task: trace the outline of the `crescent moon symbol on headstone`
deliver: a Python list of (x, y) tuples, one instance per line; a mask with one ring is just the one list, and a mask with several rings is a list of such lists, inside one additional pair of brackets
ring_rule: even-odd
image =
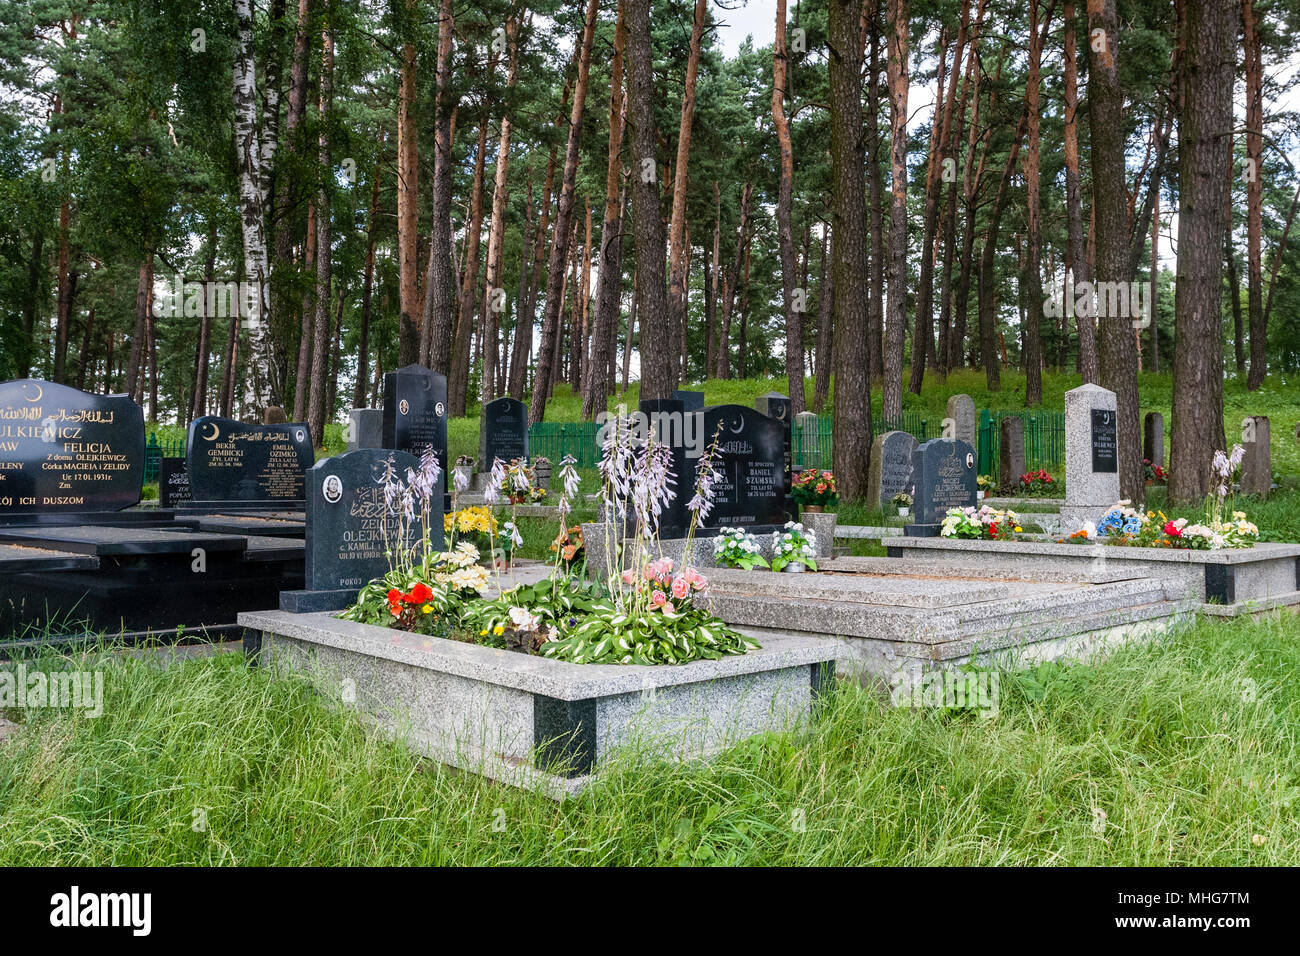
[(40, 401), (43, 397), (43, 388), (38, 384), (32, 381), (31, 385), (36, 388), (37, 395), (32, 398), (27, 398), (26, 400), (32, 403)]
[(219, 428), (215, 422), (209, 422), (206, 426), (212, 429), (212, 434), (208, 435), (202, 435), (203, 439), (209, 441), (216, 441), (220, 436), (220, 432)]

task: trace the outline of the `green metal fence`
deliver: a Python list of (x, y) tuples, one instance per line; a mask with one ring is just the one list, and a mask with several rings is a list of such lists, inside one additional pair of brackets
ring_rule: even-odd
[[(792, 444), (795, 469), (800, 470), (813, 468), (832, 469), (833, 451), (833, 432), (832, 419), (828, 416), (817, 416), (813, 418), (796, 418), (792, 428)], [(896, 430), (908, 432), (921, 441), (942, 436), (942, 418), (920, 410), (906, 410), (900, 418), (889, 422), (880, 417), (873, 417), (873, 434), (878, 435), (887, 431)]]
[(186, 451), (185, 439), (164, 440), (160, 442), (156, 433), (150, 433), (146, 441), (144, 479), (145, 483), (154, 482), (158, 478), (160, 462), (163, 457), (185, 457)]
[(1009, 418), (1021, 418), (1024, 429), (1025, 459), (1027, 469), (1044, 469), (1055, 472), (1061, 471), (1065, 459), (1064, 416), (1062, 412), (1032, 410), (1022, 411), (997, 411), (981, 410), (978, 427), (979, 473), (996, 475), (999, 466), (1001, 422)]
[(598, 463), (600, 451), (596, 441), (600, 426), (593, 422), (565, 423), (549, 423), (543, 422), (531, 425), (528, 432), (530, 457), (547, 457), (556, 467), (565, 455), (572, 455), (580, 468), (593, 468)]

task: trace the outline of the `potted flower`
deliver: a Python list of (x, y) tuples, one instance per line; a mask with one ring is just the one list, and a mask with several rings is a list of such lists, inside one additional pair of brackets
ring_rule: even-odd
[(812, 513), (822, 513), (827, 505), (833, 504), (837, 499), (837, 490), (833, 473), (829, 470), (808, 469), (797, 474), (792, 481), (791, 495), (804, 511)]
[(1024, 497), (1048, 497), (1058, 494), (1058, 486), (1054, 477), (1045, 468), (1021, 474), (1018, 485), (1018, 492)]
[(771, 563), (772, 570), (796, 573), (808, 569), (817, 570), (815, 559), (815, 534), (806, 530), (802, 524), (794, 522), (787, 522), (783, 531), (774, 532), (772, 536), (774, 556)]
[(897, 508), (897, 512), (900, 517), (907, 517), (913, 500), (911, 496), (905, 492), (900, 492), (891, 497), (891, 503)]
[(1168, 471), (1161, 466), (1152, 463), (1150, 459), (1144, 459), (1144, 470), (1145, 486), (1150, 487), (1156, 484), (1167, 484), (1168, 478)]
[(754, 536), (740, 528), (724, 527), (719, 529), (719, 534), (714, 540), (714, 553), (715, 563), (722, 567), (740, 568), (748, 571), (758, 567), (769, 568), (769, 564), (762, 554), (759, 546)]
[(994, 476), (985, 474), (977, 476), (977, 500), (983, 500), (987, 493), (996, 489), (996, 481)]

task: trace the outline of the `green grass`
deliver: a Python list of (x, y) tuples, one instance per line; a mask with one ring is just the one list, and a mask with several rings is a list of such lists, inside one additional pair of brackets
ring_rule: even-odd
[(704, 764), (673, 765), (627, 758), (584, 794), (562, 805), (414, 758), (292, 678), (275, 679), (231, 654), (161, 668), (149, 661), (118, 657), (105, 665), (105, 713), (95, 721), (55, 712), (28, 712), (29, 724), (0, 749), (0, 865), (320, 864), (766, 864), (1227, 865), (1300, 863), (1300, 682), (1300, 650), (1290, 618), (1200, 624), (1161, 642), (1125, 648), (1098, 665), (1046, 666), (1002, 679), (997, 717), (891, 708), (876, 695), (843, 683), (819, 718), (800, 732), (757, 737)]

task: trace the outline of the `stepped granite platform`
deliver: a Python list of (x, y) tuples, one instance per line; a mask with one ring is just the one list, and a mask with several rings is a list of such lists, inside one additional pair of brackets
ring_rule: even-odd
[(321, 692), (361, 713), (423, 755), (450, 765), (558, 797), (579, 791), (622, 746), (636, 747), (638, 753), (680, 760), (705, 758), (746, 737), (792, 727), (808, 716), (833, 678), (837, 646), (810, 635), (763, 633), (762, 649), (720, 660), (656, 666), (579, 665), (503, 650), (339, 620), (331, 613), (295, 614), (277, 611), (241, 613), (239, 623), (262, 634), (258, 656), (263, 664), (307, 677)]
[(1163, 631), (1183, 617), (1188, 605), (1161, 580), (1119, 569), (1027, 568), (1018, 574), (996, 569), (947, 568), (886, 558), (841, 557), (825, 563), (821, 572), (795, 575), (725, 569), (711, 570), (708, 602), (714, 613), (729, 623), (755, 633), (796, 631), (840, 645), (844, 667), (864, 679), (891, 679), (901, 671), (918, 675), (926, 670), (958, 666), (968, 662), (1010, 666), (1046, 659), (1087, 657), (1101, 647)]
[(1031, 568), (1053, 568), (1080, 571), (1090, 568), (1122, 568), (1124, 573), (1159, 579), (1170, 593), (1193, 603), (1199, 611), (1226, 616), (1300, 604), (1300, 544), (1260, 543), (1251, 548), (1213, 551), (1143, 548), (1109, 545), (1085, 545), (1038, 541), (993, 541), (940, 538), (903, 538), (890, 540), (886, 551), (891, 558), (905, 557), (913, 564), (930, 564), (939, 574), (954, 566), (969, 567), (976, 563), (1013, 575)]
[(302, 585), (301, 542), (267, 537), (208, 533), (173, 524), (166, 527), (107, 525), (7, 525), (0, 528), (0, 636), (45, 631), (55, 638), (90, 632), (134, 637), (199, 631), (211, 636), (235, 630), (238, 611), (275, 606), (280, 589)]

